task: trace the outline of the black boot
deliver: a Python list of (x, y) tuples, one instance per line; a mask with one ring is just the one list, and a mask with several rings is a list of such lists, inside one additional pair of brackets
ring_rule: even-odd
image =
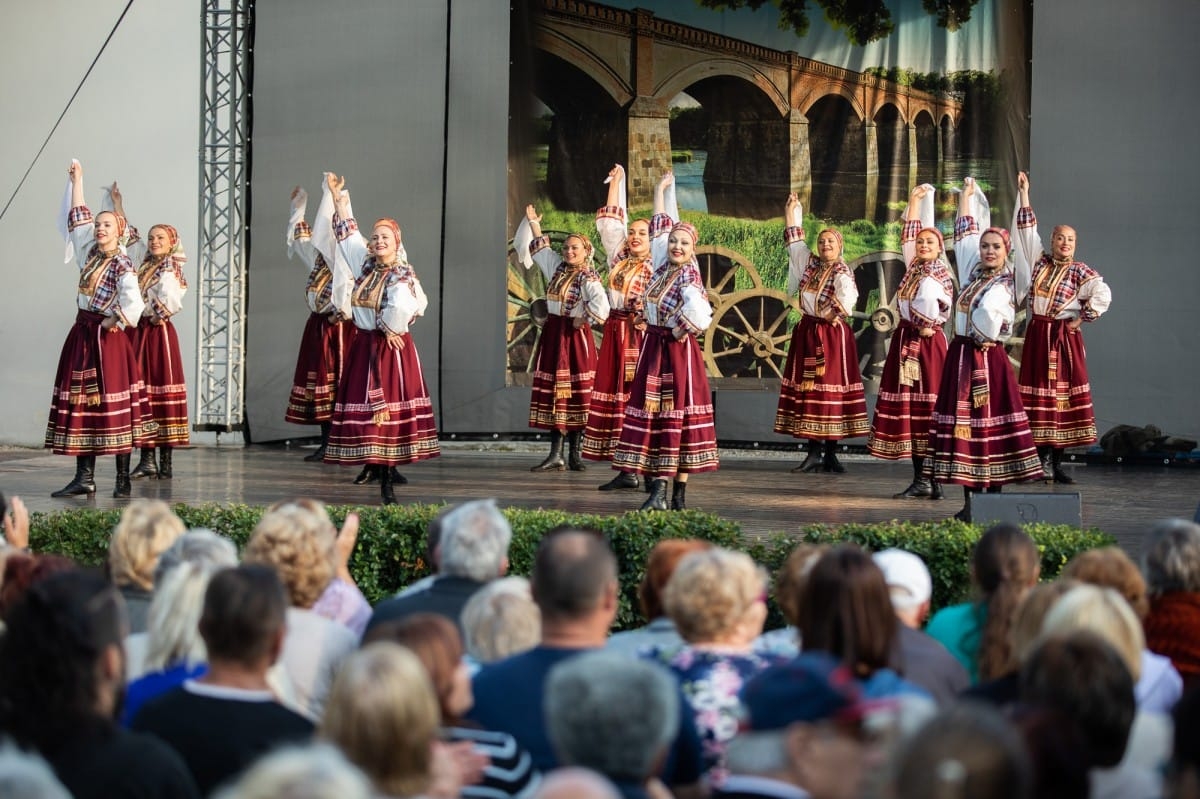
[(535, 467), (531, 467), (530, 472), (564, 471), (567, 466), (562, 454), (563, 442), (564, 434), (557, 430), (552, 430), (550, 436), (551, 450), (547, 458), (541, 463)]
[(158, 479), (172, 479), (173, 475), (172, 453), (172, 448), (168, 446), (160, 446), (159, 451)]
[(685, 498), (687, 482), (676, 480), (673, 486), (671, 501), (671, 510), (686, 510)]
[(971, 489), (965, 486), (963, 488), (964, 505), (961, 510), (954, 514), (953, 518), (959, 521), (968, 523), (971, 521), (970, 506), (970, 501)]
[(85, 495), (93, 495), (96, 491), (96, 486), (94, 482), (94, 475), (95, 455), (81, 455), (76, 457), (77, 466), (75, 475), (72, 481), (63, 488), (50, 495), (57, 498)]
[(125, 498), (129, 497), (131, 493), (130, 468), (131, 453), (122, 453), (116, 455), (116, 481), (112, 497), (117, 498)]
[(140, 451), (140, 458), (138, 464), (130, 473), (130, 478), (134, 480), (142, 478), (155, 479), (159, 477), (159, 470), (155, 458), (155, 451), (153, 447), (142, 447)]
[(893, 495), (893, 499), (907, 499), (932, 497), (933, 491), (931, 480), (923, 475), (924, 458), (919, 456), (912, 456), (914, 477), (912, 483), (903, 491)]
[(1051, 471), (1053, 483), (1070, 485), (1075, 483), (1075, 480), (1066, 473), (1061, 467), (1061, 461), (1063, 453), (1062, 449), (1055, 448), (1051, 450)]
[(1054, 482), (1053, 463), (1053, 448), (1048, 446), (1037, 447), (1037, 452), (1041, 461), (1044, 482), (1048, 484)]
[(363, 485), (373, 483), (379, 479), (379, 475), (377, 467), (373, 464), (366, 464), (354, 479), (352, 484), (359, 485)]
[(666, 486), (667, 488), (667, 480), (662, 478), (655, 478), (646, 482), (651, 486), (647, 500), (640, 506), (639, 510), (645, 511), (650, 510), (668, 510)]
[(998, 494), (1002, 493), (1002, 485), (994, 485), (986, 488), (984, 493), (993, 494)]
[(388, 468), (390, 473), (392, 482), (395, 485), (403, 485), (408, 483), (407, 478), (402, 475), (394, 465)]
[(581, 460), (581, 445), (582, 431), (576, 430), (568, 433), (567, 438), (569, 454), (568, 457), (568, 464), (571, 471), (585, 471), (586, 467)]
[(321, 424), (322, 435), (320, 443), (317, 449), (312, 453), (304, 457), (304, 461), (309, 462), (319, 462), (323, 460), (326, 450), (331, 428), (331, 422), (325, 422)]
[(793, 473), (811, 473), (821, 471), (824, 467), (822, 455), (821, 441), (810, 438), (808, 452), (806, 457), (802, 464), (790, 470)]
[(603, 491), (607, 491), (636, 488), (639, 486), (639, 480), (637, 476), (628, 472), (620, 471), (610, 481), (599, 486), (598, 490)]
[(382, 465), (376, 467), (380, 476), (381, 494), (382, 505), (392, 505), (396, 504), (396, 500), (393, 487), (393, 483), (390, 466)]
[(830, 440), (824, 442), (824, 450), (823, 465), (824, 471), (831, 473), (845, 473), (846, 469), (840, 462), (836, 456), (835, 452), (838, 441), (834, 440)]
[(944, 499), (944, 493), (941, 484), (931, 478), (930, 483), (931, 488), (930, 499), (935, 501)]

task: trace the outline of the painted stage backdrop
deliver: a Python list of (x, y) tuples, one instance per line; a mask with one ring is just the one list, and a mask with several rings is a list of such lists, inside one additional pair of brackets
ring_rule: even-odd
[[(861, 297), (853, 316), (863, 377), (870, 393), (876, 392), (896, 315), (894, 293), (906, 268), (900, 256), (900, 221), (911, 187), (928, 182), (937, 188), (938, 223), (950, 242), (959, 185), (973, 175), (988, 194), (998, 224), (1011, 218), (1016, 170), (1028, 168), (1030, 12), (1028, 0), (901, 0), (866, 2), (871, 12), (840, 18), (842, 3), (795, 0), (611, 0), (606, 4), (569, 0), (520, 0), (513, 4), (510, 95), (508, 230), (510, 237), (532, 201), (556, 245), (570, 231), (586, 232), (598, 248), (596, 263), (603, 275), (606, 264), (593, 218), (607, 195), (603, 181), (614, 162), (627, 168), (630, 218), (649, 215), (654, 185), (666, 168), (674, 170), (681, 216), (695, 226), (715, 323), (701, 341), (707, 368), (716, 388), (778, 383), (799, 305), (786, 294), (787, 258), (783, 240), (783, 205), (790, 190), (801, 197), (810, 247), (819, 229), (832, 223), (842, 231)], [(509, 245), (507, 352), (510, 385), (529, 384), (539, 335), (537, 303), (545, 287), (539, 270), (520, 267)]]

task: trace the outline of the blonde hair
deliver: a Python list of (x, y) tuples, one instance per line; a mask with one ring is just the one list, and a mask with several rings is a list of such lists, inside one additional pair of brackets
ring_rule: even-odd
[(529, 582), (526, 578), (514, 576), (492, 581), (473, 594), (462, 610), (461, 619), (467, 652), (480, 663), (490, 663), (533, 648), (541, 641), (541, 611), (532, 599)]
[(743, 619), (756, 602), (763, 597), (766, 587), (765, 573), (748, 555), (722, 548), (713, 548), (688, 554), (680, 561), (665, 588), (663, 598), (666, 612), (675, 623), (680, 635), (690, 643), (711, 641), (733, 630)]
[(1067, 577), (1060, 577), (1054, 581), (1035, 585), (1028, 591), (1017, 606), (1009, 632), (1011, 658), (1010, 667), (1014, 670), (1019, 668), (1033, 651), (1039, 643), (1045, 617), (1049, 611), (1061, 597), (1074, 588), (1084, 584), (1081, 581)]
[(204, 606), (205, 594), (211, 578), (220, 568), (205, 564), (183, 563), (169, 572), (156, 591), (149, 607), (147, 622), (147, 648), (143, 668), (147, 672), (163, 670), (182, 661), (189, 667), (207, 661), (207, 651), (198, 627)]
[(335, 542), (337, 531), (321, 502), (309, 499), (298, 499), (275, 504), (268, 508), (256, 526), (243, 554), (243, 562), (269, 565), (277, 571), (288, 593), (291, 604), (299, 608), (310, 608), (317, 600), (335, 575)]
[(168, 504), (160, 500), (134, 499), (125, 510), (113, 531), (109, 546), (108, 565), (113, 583), (119, 587), (131, 586), (147, 591), (153, 590), (154, 571), (160, 555), (187, 530), (184, 524), (173, 512)]
[(430, 780), (431, 746), (438, 732), (440, 711), (431, 681), (422, 663), (410, 650), (393, 643), (381, 641), (370, 644), (346, 658), (334, 679), (320, 727), (320, 735), (338, 746), (346, 756), (369, 776), (378, 792), (394, 796), (412, 796), (424, 792)]
[(1141, 624), (1133, 610), (1121, 594), (1113, 589), (1086, 584), (1070, 589), (1047, 613), (1042, 626), (1042, 638), (1083, 630), (1092, 632), (1112, 647), (1126, 664), (1135, 683), (1141, 678), (1141, 654), (1145, 648), (1145, 639)]
[(282, 796), (291, 799), (372, 799), (373, 794), (367, 778), (333, 746), (319, 743), (277, 749), (258, 760), (233, 784), (214, 794), (214, 799), (277, 799)]

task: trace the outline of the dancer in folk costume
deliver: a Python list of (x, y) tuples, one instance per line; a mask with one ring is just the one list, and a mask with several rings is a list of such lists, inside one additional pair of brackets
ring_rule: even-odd
[(1042, 459), (1045, 482), (1068, 484), (1075, 482), (1060, 466), (1065, 447), (1088, 445), (1098, 440), (1081, 328), (1081, 324), (1097, 320), (1111, 305), (1111, 290), (1097, 271), (1076, 259), (1076, 230), (1061, 224), (1053, 229), (1050, 250), (1046, 251), (1038, 234), (1036, 217), (1030, 204), (1028, 176), (1018, 173), (1019, 207), (1014, 215), (1016, 242), (1014, 261), (1019, 280), (1027, 281), (1029, 288), (1029, 314), (1018, 381), (1035, 443)]
[[(608, 175), (608, 194), (606, 205), (597, 211), (596, 226), (609, 261), (608, 295), (610, 311), (605, 325), (582, 444), (582, 457), (593, 460), (610, 460), (619, 439), (630, 388), (647, 325), (641, 313), (644, 292), (653, 271), (650, 241), (650, 221), (644, 218), (627, 221), (625, 171), (621, 165), (615, 165)], [(639, 479), (629, 471), (619, 471), (613, 479), (599, 486), (600, 491), (639, 487)], [(671, 218), (678, 219), (677, 209)]]
[(922, 473), (935, 401), (947, 350), (947, 342), (943, 329), (952, 309), (954, 285), (951, 273), (943, 257), (945, 248), (942, 235), (933, 224), (934, 187), (924, 184), (913, 189), (906, 212), (902, 238), (903, 257), (908, 267), (895, 296), (901, 322), (892, 336), (882, 376), (867, 448), (873, 456), (889, 460), (910, 457), (913, 465), (913, 481), (893, 498), (943, 498), (942, 488)]
[(119, 241), (125, 233), (126, 221), (114, 211), (102, 211), (94, 217), (83, 201), (82, 165), (72, 160), (60, 226), (68, 234), (67, 261), (74, 257), (80, 271), (77, 294), (77, 315), (60, 354), (44, 445), (55, 453), (76, 456), (75, 479), (51, 496), (60, 497), (95, 494), (94, 472), (97, 455), (116, 455), (116, 481), (113, 497), (130, 496), (130, 455), (133, 447), (152, 446), (154, 430), (133, 346), (125, 330), (136, 325), (145, 307), (135, 268)]
[(415, 346), (408, 328), (425, 311), (428, 301), (402, 244), (400, 227), (393, 218), (377, 219), (368, 245), (358, 233), (357, 221), (351, 216), (349, 192), (343, 191), (344, 180), (328, 173), (325, 181), (335, 203), (334, 230), (346, 263), (362, 265), (350, 299), (351, 318), (358, 329), (338, 387), (325, 459), (328, 463), (368, 466), (380, 481), (382, 504), (395, 504), (394, 484), (408, 481), (391, 467), (439, 456), (440, 450), (433, 410)]
[[(310, 314), (303, 331), (285, 418), (288, 423), (321, 426), (321, 442), (316, 450), (305, 457), (305, 461), (322, 462), (328, 445), (337, 390), (357, 329), (351, 320), (350, 299), (355, 277), (350, 266), (342, 255), (333, 230), (334, 199), (327, 185), (323, 185), (321, 200), (311, 228), (306, 222), (307, 194), (299, 185), (293, 189), (287, 231), (288, 258), (298, 255), (309, 271), (305, 292)], [(351, 219), (354, 213), (348, 207), (347, 214)], [(375, 470), (366, 470), (373, 476)]]
[(811, 253), (804, 239), (802, 206), (794, 192), (785, 203), (785, 236), (789, 257), (788, 294), (798, 291), (803, 315), (793, 332), (783, 375), (774, 432), (809, 440), (808, 457), (792, 472), (846, 472), (834, 452), (840, 439), (866, 435), (870, 429), (854, 334), (845, 320), (857, 301), (858, 293), (853, 274), (842, 258), (843, 244), (841, 233), (830, 227), (817, 234), (817, 254)]
[[(711, 393), (698, 340), (712, 323), (712, 310), (695, 254), (699, 236), (692, 224), (674, 221), (667, 213), (656, 212), (651, 220), (652, 256), (655, 266), (644, 297), (642, 314), (648, 326), (631, 387), (620, 437), (612, 459), (614, 468), (643, 476), (650, 481), (649, 495), (640, 510), (683, 510), (689, 474), (716, 470), (719, 466)], [(666, 209), (665, 195), (674, 184), (673, 174), (667, 173), (655, 189), (655, 209)], [(667, 500), (667, 483), (674, 479), (669, 507)]]
[[(610, 312), (608, 296), (593, 265), (593, 246), (588, 236), (572, 232), (563, 242), (561, 259), (551, 247), (549, 237), (542, 235), (539, 216), (530, 204), (514, 238), (514, 248), (525, 269), (536, 263), (546, 279), (546, 298), (549, 315), (540, 335), (529, 412), (529, 426), (550, 431), (550, 453), (544, 461), (530, 469), (535, 472), (585, 470), (581, 457), (581, 440), (587, 420), (597, 363), (597, 352), (590, 324), (604, 324)], [(564, 460), (562, 452), (564, 437), (568, 444), (568, 458)]]
[[(141, 448), (139, 463), (130, 473), (131, 479), (173, 479), (173, 448), (189, 446), (190, 440), (185, 372), (176, 329), (170, 319), (182, 309), (187, 286), (184, 268), (187, 260), (177, 229), (170, 225), (156, 224), (148, 230), (144, 241), (134, 226), (128, 225), (126, 236), (126, 251), (137, 268), (137, 278), (145, 307), (136, 327), (127, 329), (139, 366), (151, 415), (157, 427), (153, 439)], [(120, 190), (115, 181), (109, 189), (116, 213), (127, 219)]]
[(955, 306), (955, 336), (948, 349), (933, 417), (924, 472), (934, 482), (962, 484), (966, 502), (955, 518), (969, 521), (969, 497), (971, 490), (998, 493), (1004, 484), (1035, 479), (1041, 474), (1041, 467), (1004, 342), (1012, 335), (1017, 302), (1023, 295), (1022, 287), (1014, 284), (1014, 273), (1007, 260), (1012, 247), (1008, 231), (990, 226), (981, 233), (979, 221), (990, 222), (990, 211), (973, 178), (965, 178), (955, 229), (955, 253), (961, 289)]

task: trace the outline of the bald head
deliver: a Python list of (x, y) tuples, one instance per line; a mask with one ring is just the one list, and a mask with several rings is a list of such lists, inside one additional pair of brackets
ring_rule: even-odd
[(609, 781), (602, 776), (590, 770), (574, 767), (568, 767), (555, 770), (544, 777), (538, 790), (534, 795), (534, 799), (621, 799), (621, 795)]
[(541, 542), (537, 551), (531, 581), (531, 589), (534, 600), (541, 610), (543, 619), (584, 619), (597, 609), (605, 600), (617, 578), (617, 564), (611, 549), (603, 537), (594, 531), (571, 528), (560, 528), (549, 533)]

